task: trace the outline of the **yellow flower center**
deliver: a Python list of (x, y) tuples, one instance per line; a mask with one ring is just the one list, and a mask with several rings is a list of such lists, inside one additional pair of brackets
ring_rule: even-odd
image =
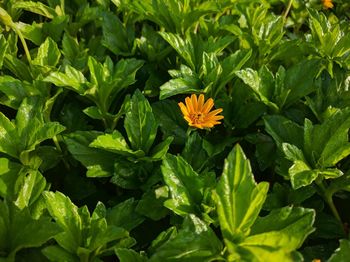
[(205, 115), (203, 113), (199, 112), (197, 113), (190, 114), (190, 118), (192, 121), (192, 123), (197, 124), (203, 123)]

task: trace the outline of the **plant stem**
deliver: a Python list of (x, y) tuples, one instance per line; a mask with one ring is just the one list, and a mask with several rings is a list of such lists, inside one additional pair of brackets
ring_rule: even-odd
[(342, 221), (338, 212), (335, 206), (333, 201), (332, 196), (327, 196), (327, 197), (326, 201), (330, 208), (335, 218), (342, 224)]
[[(57, 149), (60, 153), (63, 153), (62, 149), (59, 143), (57, 136), (54, 136), (52, 139)], [(62, 159), (62, 160), (67, 170), (71, 169), (70, 168), (70, 167), (67, 161), (63, 158)]]
[(332, 194), (329, 194), (329, 193), (324, 185), (322, 180), (317, 180), (315, 181), (317, 185), (320, 190), (321, 195), (324, 199), (330, 208), (334, 216), (341, 224), (342, 226), (342, 221), (338, 212), (335, 206), (332, 198)]
[(24, 49), (27, 59), (30, 65), (32, 60), (31, 58), (29, 50), (25, 40), (21, 32), (15, 27), (13, 28), (16, 33), (17, 33), (18, 37), (19, 37)]
[(293, 1), (294, 0), (289, 0), (288, 6), (287, 7), (283, 15), (283, 19), (286, 20), (287, 17), (292, 5)]

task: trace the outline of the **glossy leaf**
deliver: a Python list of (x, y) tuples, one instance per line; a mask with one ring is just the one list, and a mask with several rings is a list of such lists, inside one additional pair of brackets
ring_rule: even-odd
[(43, 66), (52, 66), (52, 67), (56, 66), (59, 61), (61, 54), (59, 49), (57, 45), (51, 38), (47, 38), (43, 44), (39, 47), (37, 55), (33, 62), (35, 64)]
[(142, 94), (139, 90), (136, 90), (130, 101), (130, 108), (126, 115), (124, 124), (131, 146), (133, 150), (142, 150), (147, 153), (152, 145), (156, 135), (157, 129), (157, 124), (150, 105), (146, 98)]
[(175, 156), (168, 154), (166, 158), (163, 161), (162, 168), (163, 177), (165, 182), (169, 188), (171, 198), (164, 203), (165, 206), (170, 209), (177, 214), (184, 216), (190, 213), (196, 214), (203, 198), (203, 193), (204, 181), (181, 156)]
[(55, 223), (51, 222), (51, 218), (47, 217), (41, 217), (38, 219), (33, 219), (30, 214), (29, 210), (25, 208), (21, 210), (11, 203), (0, 201), (0, 251), (7, 257), (8, 261), (14, 261), (16, 253), (23, 248), (39, 247), (58, 234), (61, 230)]
[(217, 209), (220, 225), (220, 227), (224, 237), (225, 243), (236, 242), (240, 240), (248, 235), (251, 227), (257, 218), (259, 213), (266, 198), (268, 188), (268, 184), (264, 182), (257, 184), (254, 179), (249, 162), (246, 158), (240, 146), (236, 145), (225, 161), (223, 173), (218, 183), (216, 190), (216, 197)]
[(335, 251), (332, 255), (327, 261), (330, 262), (338, 262), (347, 260), (350, 254), (350, 241), (345, 239), (341, 239), (339, 248), (335, 250)]
[(178, 233), (172, 240), (165, 243), (158, 248), (150, 259), (150, 261), (211, 261), (219, 258), (222, 247), (221, 243), (210, 227), (209, 227), (202, 221), (194, 215), (190, 215), (185, 220), (182, 229), (180, 229)]
[(103, 134), (99, 132), (94, 131), (78, 131), (65, 136), (65, 142), (67, 146), (73, 157), (83, 164), (87, 169), (87, 176), (92, 177), (102, 177), (111, 176), (113, 173), (115, 156), (108, 152), (103, 151), (99, 149), (88, 146), (98, 137)]

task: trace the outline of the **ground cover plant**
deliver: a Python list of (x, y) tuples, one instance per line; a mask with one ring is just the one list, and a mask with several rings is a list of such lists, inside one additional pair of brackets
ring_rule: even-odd
[(124, 262), (163, 261), (347, 261), (350, 255), (349, 225), (350, 221), (350, 146), (349, 139), (350, 117), (350, 3), (346, 0), (117, 0), (44, 0), (38, 1), (0, 0), (0, 261), (120, 261)]

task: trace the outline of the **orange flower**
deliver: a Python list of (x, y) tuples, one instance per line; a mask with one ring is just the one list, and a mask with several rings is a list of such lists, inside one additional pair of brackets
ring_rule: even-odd
[(322, 1), (324, 8), (329, 9), (329, 8), (333, 8), (334, 6), (332, 2), (332, 0), (322, 0)]
[(205, 103), (204, 99), (204, 95), (202, 93), (199, 97), (197, 101), (197, 95), (193, 94), (192, 93), (191, 97), (186, 97), (185, 101), (186, 105), (182, 102), (178, 103), (179, 106), (184, 116), (184, 119), (188, 122), (189, 126), (191, 126), (202, 129), (205, 128), (212, 128), (214, 125), (222, 123), (218, 121), (224, 118), (224, 116), (218, 114), (224, 110), (221, 108), (217, 109), (210, 112), (210, 111), (214, 105), (213, 99), (209, 98)]

